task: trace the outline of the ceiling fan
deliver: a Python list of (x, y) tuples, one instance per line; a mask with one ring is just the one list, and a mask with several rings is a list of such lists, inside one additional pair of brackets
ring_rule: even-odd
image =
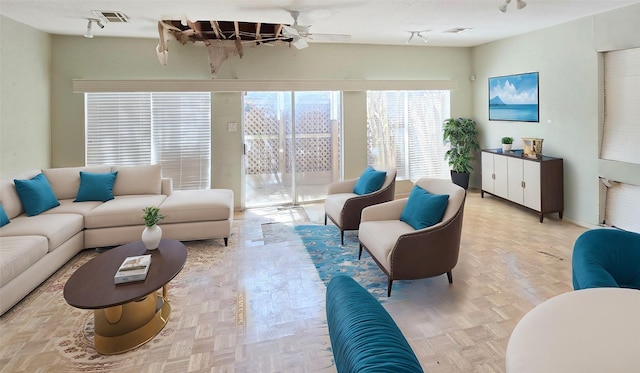
[(289, 11), (294, 22), (291, 26), (287, 25), (283, 25), (282, 34), (284, 37), (292, 39), (291, 45), (298, 49), (302, 49), (309, 46), (307, 40), (340, 41), (345, 42), (350, 41), (351, 37), (350, 35), (338, 34), (326, 34), (310, 33), (310, 25), (308, 26), (298, 24), (298, 19), (300, 11)]

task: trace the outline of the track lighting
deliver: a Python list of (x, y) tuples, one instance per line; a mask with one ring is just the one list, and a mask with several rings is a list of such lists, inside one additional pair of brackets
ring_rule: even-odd
[(92, 20), (88, 19), (87, 29), (83, 36), (86, 38), (93, 38), (92, 29)]
[(410, 31), (411, 34), (409, 38), (406, 43), (409, 44), (410, 44), (414, 37), (416, 36), (420, 38), (424, 43), (428, 43), (429, 40), (423, 35), (421, 33), (426, 31)]
[(92, 25), (94, 22), (102, 29), (105, 27), (103, 23), (99, 19), (89, 18), (88, 20), (87, 29), (84, 35), (83, 36), (87, 38), (93, 38), (92, 29)]
[[(498, 10), (502, 13), (506, 13), (508, 4), (510, 4), (511, 0), (505, 0), (505, 2), (498, 7)], [(517, 9), (523, 9), (528, 4), (523, 0), (516, 0), (517, 6), (516, 4)]]

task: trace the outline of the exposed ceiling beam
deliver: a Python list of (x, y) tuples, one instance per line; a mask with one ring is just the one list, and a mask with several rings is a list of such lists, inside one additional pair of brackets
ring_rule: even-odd
[(239, 25), (238, 21), (234, 21), (235, 37), (235, 45), (241, 59), (243, 56), (243, 49), (241, 41), (239, 26)]
[[(200, 23), (201, 22), (197, 22), (187, 21), (188, 26), (192, 29), (195, 34), (201, 37), (202, 37), (202, 31)], [(185, 31), (187, 31), (186, 29)]]
[(274, 34), (274, 38), (279, 38), (282, 30), (283, 26), (282, 24), (277, 24), (279, 25), (276, 25)]
[(226, 39), (226, 37), (222, 32), (219, 25), (218, 21), (210, 21), (210, 23), (213, 29), (217, 39)]
[(260, 33), (261, 25), (261, 23), (257, 22), (256, 25), (255, 38), (258, 43), (262, 40), (262, 37)]

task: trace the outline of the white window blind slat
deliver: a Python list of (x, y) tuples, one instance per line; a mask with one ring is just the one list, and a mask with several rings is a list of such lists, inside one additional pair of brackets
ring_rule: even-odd
[(604, 56), (605, 76), (605, 111), (604, 126), (600, 158), (610, 160), (640, 164), (640, 124), (637, 120), (640, 116), (640, 69), (640, 48), (607, 52)]
[(108, 164), (129, 166), (161, 163), (163, 170), (163, 176), (173, 178), (174, 189), (206, 189), (210, 187), (211, 143), (211, 97), (209, 92), (164, 92), (158, 93), (138, 92), (85, 93), (86, 151), (86, 165)]
[(368, 127), (368, 163), (396, 167), (399, 179), (409, 179), (414, 181), (422, 177), (449, 178), (449, 169), (444, 157), (446, 148), (442, 140), (442, 122), (449, 117), (450, 98), (449, 91), (368, 91), (367, 95)]
[(605, 219), (606, 225), (615, 227), (640, 233), (640, 219), (637, 218), (640, 210), (640, 186), (633, 186), (635, 185), (621, 183), (607, 188), (606, 198)]
[(446, 150), (442, 137), (442, 124), (448, 116), (449, 91), (418, 91), (409, 93), (409, 120), (413, 125), (413, 130), (409, 140), (410, 173), (412, 181), (422, 177), (449, 178), (449, 167), (443, 156)]
[[(604, 123), (600, 158), (615, 161), (640, 165), (640, 124), (637, 120), (640, 116), (640, 54), (640, 48), (612, 51), (604, 53)], [(622, 183), (612, 182), (606, 191), (605, 208), (605, 224), (609, 226), (615, 226), (622, 229), (640, 232), (640, 221), (637, 216), (640, 209), (640, 186)]]
[(151, 133), (151, 115), (150, 110), (151, 98), (149, 93), (101, 93), (103, 94), (85, 94), (86, 136), (86, 165), (112, 164), (121, 165), (151, 164), (151, 145), (149, 141)]
[(154, 161), (162, 165), (164, 176), (173, 178), (174, 186), (179, 189), (206, 189), (210, 187), (210, 175), (211, 111), (210, 94), (194, 92), (186, 93), (181, 92), (177, 93), (153, 93), (153, 113), (154, 123), (153, 127)]

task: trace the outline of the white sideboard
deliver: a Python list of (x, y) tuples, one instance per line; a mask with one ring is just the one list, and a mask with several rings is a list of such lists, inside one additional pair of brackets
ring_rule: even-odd
[(561, 220), (564, 208), (563, 187), (563, 159), (545, 156), (534, 158), (523, 156), (522, 150), (516, 150), (504, 152), (500, 149), (483, 149), (481, 158), (482, 176), (482, 198), (487, 193), (513, 202), (538, 212), (540, 222), (543, 222), (544, 213), (558, 213)]

